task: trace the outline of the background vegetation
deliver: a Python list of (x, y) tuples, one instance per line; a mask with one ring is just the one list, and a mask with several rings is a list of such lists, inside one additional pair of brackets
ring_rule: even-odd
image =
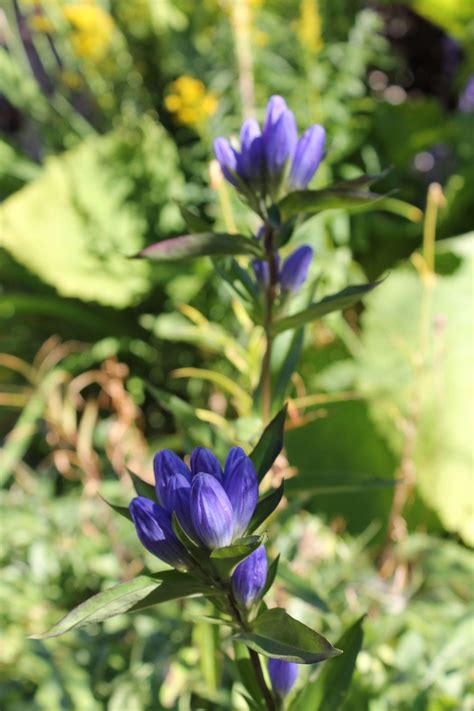
[(97, 494), (127, 502), (132, 490), (127, 467), (149, 479), (151, 453), (166, 446), (185, 454), (193, 445), (250, 439), (258, 423), (249, 394), (257, 384), (261, 342), (209, 261), (163, 266), (127, 259), (146, 245), (185, 230), (180, 205), (196, 206), (198, 216), (230, 231), (256, 229), (210, 165), (212, 138), (237, 130), (243, 115), (259, 111), (273, 92), (284, 95), (303, 128), (317, 121), (327, 127), (328, 151), (315, 184), (389, 170), (376, 187), (415, 206), (389, 212), (328, 212), (307, 222), (296, 238), (315, 247), (314, 276), (322, 293), (339, 290), (349, 282), (388, 276), (362, 306), (311, 325), (292, 384), (285, 457), (280, 458), (281, 473), (292, 474), (277, 540), (282, 557), (275, 600), (334, 640), (356, 619), (367, 612), (364, 641), (349, 694), (308, 700), (308, 709), (444, 711), (473, 708), (472, 647), (472, 401), (472, 206), (474, 199), (474, 23), (470, 0), (408, 0), (403, 3), (344, 0), (108, 0), (7, 0), (0, 12), (0, 192), (2, 199), (0, 245), (0, 404), (2, 511), (2, 626), (0, 703), (6, 710), (38, 709), (125, 710), (246, 708), (225, 662), (217, 630), (202, 622), (194, 630), (179, 602), (45, 642), (28, 640), (92, 593), (140, 571), (144, 554), (127, 522), (114, 518)]

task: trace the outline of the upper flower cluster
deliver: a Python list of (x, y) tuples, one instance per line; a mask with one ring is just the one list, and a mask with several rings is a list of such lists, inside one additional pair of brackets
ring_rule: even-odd
[(227, 139), (222, 137), (217, 138), (214, 143), (215, 154), (225, 178), (247, 196), (256, 194), (261, 198), (277, 199), (282, 192), (306, 188), (314, 175), (323, 157), (325, 141), (325, 129), (319, 125), (314, 125), (307, 129), (299, 139), (295, 116), (281, 96), (272, 96), (268, 103), (262, 131), (255, 118), (249, 118), (243, 123), (240, 133), (240, 151), (235, 150)]

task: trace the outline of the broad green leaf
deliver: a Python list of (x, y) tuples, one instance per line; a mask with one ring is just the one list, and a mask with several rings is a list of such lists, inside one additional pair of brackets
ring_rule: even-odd
[(282, 608), (273, 608), (264, 612), (253, 624), (251, 631), (239, 634), (236, 639), (242, 642), (255, 651), (266, 656), (304, 664), (311, 664), (323, 661), (338, 655), (342, 652), (333, 647), (328, 640), (302, 623), (289, 616)]
[(310, 322), (321, 318), (327, 314), (347, 308), (360, 300), (366, 294), (374, 289), (380, 282), (370, 284), (352, 285), (339, 292), (325, 297), (319, 302), (314, 303), (302, 311), (280, 319), (274, 322), (273, 327), (273, 333), (276, 335), (288, 329), (300, 327)]
[(330, 665), (325, 665), (314, 681), (307, 683), (291, 706), (291, 711), (306, 711), (310, 709), (317, 711), (338, 711), (341, 707), (350, 685), (358, 654), (362, 646), (363, 640), (363, 630), (362, 625), (364, 616), (355, 622), (342, 636), (337, 642), (337, 646), (343, 650), (343, 655), (334, 660)]
[(292, 335), (284, 360), (281, 365), (277, 370), (276, 376), (274, 379), (272, 394), (274, 402), (284, 402), (290, 380), (297, 367), (301, 352), (304, 340), (304, 328), (299, 328)]
[(253, 516), (249, 525), (249, 531), (252, 532), (258, 528), (273, 512), (277, 507), (280, 502), (284, 492), (284, 482), (282, 481), (279, 487), (275, 489), (273, 489), (262, 497), (258, 502)]
[(102, 496), (99, 497), (111, 508), (117, 513), (132, 522), (132, 518), (128, 507), (123, 506), (115, 504), (109, 501)]
[(250, 457), (256, 469), (259, 481), (261, 481), (270, 468), (283, 447), (284, 428), (287, 410), (286, 404), (267, 426), (261, 436), (259, 441), (250, 455)]
[(352, 479), (352, 472), (328, 475), (324, 473), (305, 471), (300, 471), (297, 476), (288, 480), (287, 484), (288, 492), (322, 496), (320, 495), (343, 494), (361, 492), (379, 489), (393, 488), (398, 483), (396, 479), (389, 480), (375, 477), (371, 477)]
[[(460, 535), (467, 544), (474, 545), (474, 522), (472, 497), (465, 494), (472, 489), (472, 431), (474, 397), (472, 371), (473, 354), (472, 321), (472, 275), (474, 261), (472, 255), (473, 237), (465, 236), (451, 244), (451, 253), (459, 265), (451, 274), (437, 275), (433, 284), (431, 294), (414, 269), (406, 265), (392, 272), (389, 279), (368, 298), (362, 321), (362, 350), (357, 360), (358, 370), (357, 386), (365, 394), (370, 394), (370, 413), (377, 429), (385, 437), (398, 457), (403, 456), (406, 435), (396, 421), (411, 421), (416, 406), (415, 444), (412, 458), (416, 473), (417, 490), (426, 504), (434, 510), (447, 530)], [(445, 252), (446, 246), (441, 243), (436, 250)], [(395, 419), (392, 412), (399, 413)]]
[(48, 631), (32, 638), (41, 639), (58, 636), (70, 631), (92, 623), (98, 623), (120, 614), (140, 610), (159, 603), (192, 595), (209, 592), (209, 588), (185, 573), (172, 570), (150, 576), (140, 576), (130, 581), (115, 586), (95, 595), (74, 609)]
[(205, 256), (246, 254), (256, 256), (263, 256), (262, 248), (256, 241), (243, 235), (222, 233), (205, 232), (205, 233), (188, 234), (158, 242), (142, 250), (137, 256), (157, 261), (172, 261)]
[[(102, 136), (93, 135), (84, 140), (76, 147), (62, 154), (49, 157), (37, 178), (7, 198), (0, 208), (0, 244), (21, 264), (63, 296), (74, 297), (122, 308), (133, 304), (147, 293), (152, 283), (152, 268), (145, 260), (131, 262), (125, 255), (138, 252), (146, 243), (147, 219), (149, 215), (147, 199), (142, 196), (144, 184), (153, 195), (153, 221), (166, 235), (179, 228), (181, 221), (177, 207), (169, 204), (182, 189), (183, 183), (179, 170), (176, 147), (158, 123), (146, 117), (131, 130), (121, 128)], [(151, 156), (155, 153), (163, 158), (162, 162), (150, 158), (152, 169), (148, 169), (141, 157), (145, 151)]]

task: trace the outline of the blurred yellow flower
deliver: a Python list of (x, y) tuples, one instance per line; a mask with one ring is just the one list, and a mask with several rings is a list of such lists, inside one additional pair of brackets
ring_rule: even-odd
[(114, 26), (113, 20), (109, 14), (91, 0), (82, 0), (78, 2), (64, 5), (63, 10), (64, 16), (73, 29), (70, 38), (76, 56), (95, 62), (100, 61), (106, 54), (112, 42)]
[(186, 125), (197, 126), (201, 124), (217, 110), (218, 103), (217, 98), (213, 93), (207, 91), (205, 85), (199, 80), (187, 75), (183, 75), (170, 84), (168, 94), (165, 98), (165, 105), (168, 111), (174, 114), (179, 122)]
[(297, 27), (297, 32), (301, 45), (309, 52), (316, 54), (322, 49), (323, 45), (321, 17), (318, 4), (318, 0), (301, 0), (300, 7), (300, 14)]

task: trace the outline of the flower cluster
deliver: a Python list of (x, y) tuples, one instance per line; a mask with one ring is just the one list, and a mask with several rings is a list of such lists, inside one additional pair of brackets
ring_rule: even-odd
[(185, 125), (198, 127), (217, 111), (218, 103), (216, 95), (207, 91), (205, 85), (199, 80), (187, 75), (183, 75), (170, 84), (168, 93), (164, 100), (166, 108), (175, 115), (178, 122)]
[(240, 133), (240, 151), (235, 150), (226, 138), (220, 137), (215, 140), (214, 145), (215, 154), (225, 178), (247, 197), (255, 195), (262, 199), (276, 200), (282, 193), (306, 188), (313, 177), (323, 157), (325, 141), (325, 129), (319, 125), (313, 125), (305, 131), (299, 139), (295, 116), (281, 96), (272, 96), (268, 103), (262, 131), (255, 118), (249, 118), (243, 123)]
[[(161, 505), (143, 496), (134, 497), (130, 505), (130, 512), (139, 538), (145, 548), (165, 562), (179, 569), (189, 570), (194, 564), (188, 552), (173, 530), (172, 517), (174, 513), (186, 534), (198, 545), (208, 550), (227, 546), (244, 534), (254, 513), (258, 498), (258, 479), (251, 460), (240, 447), (234, 447), (230, 450), (223, 469), (215, 454), (203, 447), (198, 447), (191, 453), (190, 468), (171, 450), (162, 450), (154, 456), (155, 490)], [(264, 546), (260, 546), (237, 566), (232, 576), (232, 588), (237, 601), (246, 607), (251, 607), (261, 594), (267, 578), (267, 560)]]

